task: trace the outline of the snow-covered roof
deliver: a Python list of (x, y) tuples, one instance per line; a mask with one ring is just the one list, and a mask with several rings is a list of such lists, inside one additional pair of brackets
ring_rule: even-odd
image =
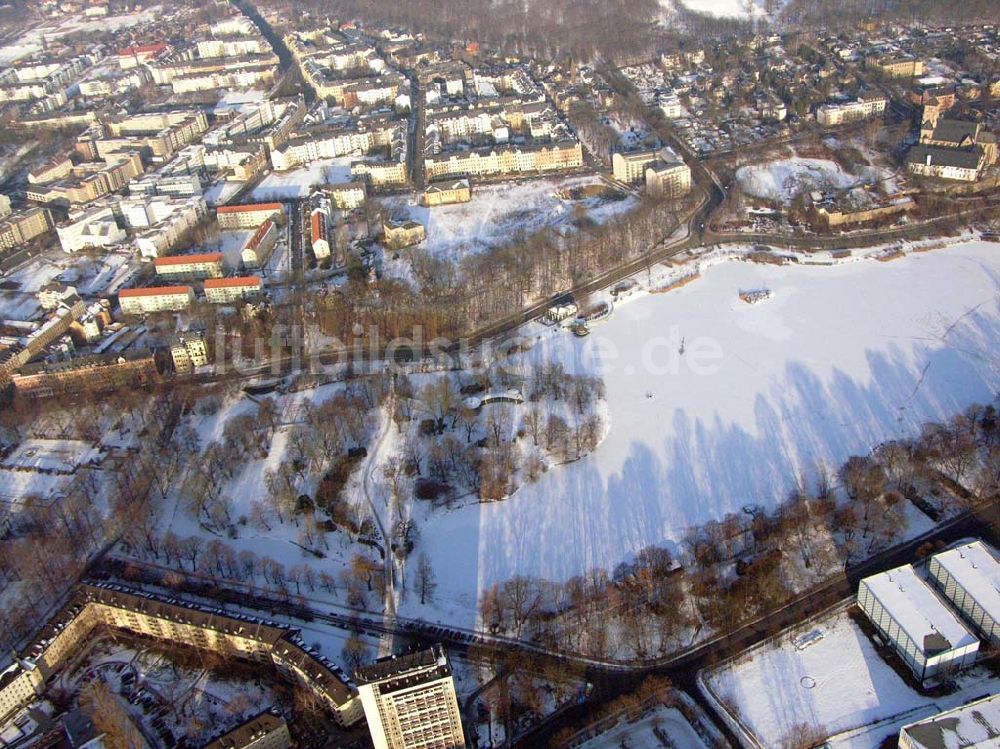
[(996, 621), (1000, 621), (1000, 564), (987, 545), (980, 541), (976, 541), (937, 554), (933, 557), (982, 608)]
[(1000, 741), (1000, 693), (968, 704), (906, 726), (901, 731), (901, 740), (904, 735), (909, 739), (909, 746), (919, 749), (949, 749), (953, 747), (963, 747), (967, 749), (976, 749), (997, 746)]
[(926, 636), (939, 634), (948, 640), (952, 649), (975, 645), (978, 641), (922, 578), (918, 576), (911, 565), (902, 566), (864, 579), (862, 583), (881, 604), (889, 615), (911, 639), (917, 647), (923, 649)]

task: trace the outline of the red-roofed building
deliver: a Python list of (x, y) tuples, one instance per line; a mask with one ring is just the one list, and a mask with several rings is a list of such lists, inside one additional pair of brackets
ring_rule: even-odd
[(261, 278), (257, 276), (244, 276), (240, 277), (209, 279), (205, 281), (204, 287), (206, 300), (214, 304), (229, 304), (259, 294), (262, 288)]
[(256, 229), (266, 220), (280, 214), (283, 210), (283, 205), (279, 203), (261, 203), (253, 204), (221, 206), (216, 209), (217, 221), (220, 227), (224, 229)]
[(318, 259), (329, 257), (330, 253), (330, 248), (328, 238), (328, 233), (327, 216), (324, 211), (317, 209), (312, 212), (311, 219), (311, 244), (314, 256)]
[(170, 48), (168, 44), (161, 42), (127, 47), (119, 50), (117, 54), (118, 65), (122, 69), (129, 69), (151, 61), (166, 53)]
[(222, 252), (172, 256), (154, 259), (154, 266), (157, 276), (175, 279), (198, 279), (221, 278), (223, 274), (223, 256)]
[(191, 286), (167, 286), (143, 288), (122, 289), (118, 293), (119, 304), (123, 313), (138, 315), (164, 311), (177, 311), (189, 308), (195, 300), (194, 292)]
[(267, 261), (274, 249), (277, 239), (277, 228), (273, 221), (267, 219), (258, 228), (252, 237), (248, 240), (242, 252), (242, 259), (245, 266), (252, 267), (262, 267)]

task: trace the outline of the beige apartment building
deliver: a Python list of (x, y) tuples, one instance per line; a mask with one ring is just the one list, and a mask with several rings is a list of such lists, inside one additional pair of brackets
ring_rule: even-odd
[(220, 227), (227, 230), (256, 229), (266, 220), (278, 215), (284, 210), (282, 204), (274, 202), (275, 203), (265, 203), (225, 206), (221, 206), (216, 209), (217, 221)]
[(7, 249), (19, 246), (27, 243), (50, 230), (52, 226), (51, 218), (47, 210), (39, 206), (25, 211), (16, 213), (0, 222), (0, 249)]
[(205, 297), (208, 302), (214, 304), (228, 304), (257, 295), (261, 292), (262, 284), (259, 276), (246, 276), (244, 277), (236, 277), (212, 279), (207, 279), (204, 284)]
[(201, 749), (289, 749), (294, 746), (285, 720), (268, 712), (264, 712), (249, 720), (206, 745)]
[(636, 184), (645, 180), (646, 168), (659, 160), (659, 152), (654, 150), (625, 154), (616, 152), (612, 157), (613, 177), (620, 182), (627, 184)]
[(18, 373), (11, 376), (18, 396), (34, 399), (53, 397), (74, 398), (90, 394), (106, 392), (125, 387), (144, 386), (158, 381), (158, 372), (153, 355), (145, 351), (136, 351), (120, 356), (107, 354), (77, 357), (53, 363), (28, 364)]
[(223, 255), (220, 251), (216, 253), (209, 253), (160, 257), (154, 259), (154, 268), (157, 276), (167, 279), (196, 279), (221, 278), (223, 274)]
[(548, 145), (536, 146), (513, 146), (474, 150), (456, 153), (445, 153), (424, 157), (425, 176), (429, 179), (466, 176), (482, 176), (548, 172), (578, 168), (583, 164), (582, 146), (576, 141), (564, 141)]
[(391, 249), (398, 249), (414, 245), (425, 240), (426, 234), (424, 226), (416, 221), (408, 220), (388, 220), (383, 223), (383, 238), (385, 246)]
[(127, 315), (140, 315), (166, 311), (179, 311), (189, 308), (195, 300), (194, 292), (191, 286), (181, 285), (143, 288), (122, 289), (118, 293), (119, 304), (123, 313)]
[(349, 211), (354, 210), (363, 205), (366, 199), (366, 184), (362, 181), (354, 181), (333, 185), (327, 186), (327, 191), (335, 207), (339, 210)]
[(855, 122), (874, 119), (885, 114), (888, 102), (885, 97), (865, 97), (856, 101), (842, 104), (826, 104), (819, 107), (816, 114), (817, 122), (824, 127), (830, 127)]
[[(102, 626), (123, 632), (170, 641), (174, 645), (181, 645), (275, 666), (282, 675), (311, 692), (331, 709), (336, 720), (342, 726), (352, 725), (363, 717), (363, 709), (353, 686), (339, 670), (335, 670), (300, 644), (297, 631), (248, 619), (236, 619), (216, 611), (172, 603), (118, 589), (82, 584), (77, 586), (71, 601), (20, 655), (16, 665), (0, 676), (0, 708), (6, 708), (8, 714), (30, 703), (42, 691), (43, 686), (90, 637), (95, 627)], [(219, 747), (252, 747), (256, 749), (277, 749), (283, 731), (268, 719), (239, 735), (261, 742), (244, 744), (224, 743)], [(40, 676), (25, 676), (23, 672), (35, 669)]]
[(171, 357), (176, 373), (182, 375), (190, 374), (198, 367), (205, 366), (208, 362), (208, 353), (206, 343), (203, 335), (199, 333), (185, 333), (178, 337), (170, 349)]
[(440, 644), (430, 649), (412, 654), (384, 659), (357, 670), (358, 691), (375, 749), (464, 749), (465, 741), (452, 673), (446, 657)]
[(471, 185), (468, 179), (455, 180), (433, 183), (426, 188), (422, 197), (423, 205), (429, 207), (459, 203), (465, 203), (471, 201)]
[(682, 162), (667, 162), (657, 161), (646, 168), (645, 179), (647, 190), (655, 196), (671, 198), (680, 197), (689, 193), (691, 189), (691, 169)]

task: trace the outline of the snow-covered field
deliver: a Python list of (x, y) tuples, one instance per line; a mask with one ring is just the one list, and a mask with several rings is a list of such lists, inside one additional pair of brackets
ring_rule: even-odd
[(578, 207), (584, 209), (591, 220), (601, 223), (620, 213), (630, 210), (636, 206), (636, 199), (630, 196), (618, 201), (593, 198), (579, 200), (561, 199), (556, 192), (598, 183), (594, 177), (572, 177), (561, 179), (528, 180), (523, 182), (473, 186), (473, 199), (469, 203), (440, 206), (429, 209), (414, 203), (412, 199), (388, 199), (384, 202), (391, 211), (404, 213), (424, 225), (427, 233), (426, 250), (440, 257), (456, 261), (465, 255), (493, 247), (510, 240), (517, 230), (528, 234), (545, 226), (561, 226), (570, 221)]
[[(766, 0), (751, 0), (752, 9), (748, 16), (747, 0), (678, 0), (681, 4), (694, 11), (722, 17), (728, 17), (744, 19), (750, 17), (757, 17), (766, 15)], [(778, 10), (784, 4), (784, 0), (774, 3)]]
[[(764, 645), (734, 663), (728, 664), (705, 677), (713, 695), (730, 707), (764, 747), (779, 747), (797, 724), (807, 724), (830, 739), (831, 748), (876, 749), (884, 738), (898, 733), (901, 726), (962, 704), (971, 698), (996, 691), (999, 681), (976, 668), (960, 677), (958, 693), (936, 698), (923, 697), (912, 690), (875, 650), (870, 640), (844, 611), (822, 621), (784, 635), (778, 642)], [(802, 648), (802, 637), (815, 631), (823, 637)]]
[(866, 174), (860, 177), (847, 174), (838, 164), (831, 160), (807, 158), (790, 158), (757, 165), (741, 167), (736, 174), (736, 179), (747, 194), (787, 205), (799, 194), (806, 190), (845, 189), (860, 183), (873, 181), (875, 176), (867, 173), (871, 170), (865, 170)]
[(283, 172), (274, 172), (267, 176), (251, 193), (251, 200), (284, 200), (307, 197), (314, 187), (326, 184), (333, 184), (351, 181), (350, 164), (358, 159), (351, 157), (336, 158), (316, 161), (300, 168)]
[[(568, 369), (600, 372), (606, 381), (610, 432), (595, 453), (575, 463), (551, 470), (504, 501), (430, 513), (422, 523), (422, 542), (438, 575), (437, 612), (406, 603), (407, 613), (449, 617), (457, 624), (473, 624), (479, 592), (518, 573), (562, 580), (596, 566), (609, 570), (648, 544), (675, 544), (689, 527), (756, 503), (771, 508), (784, 499), (800, 473), (808, 478), (820, 461), (832, 467), (888, 438), (916, 432), (926, 420), (947, 418), (974, 402), (992, 401), (1000, 382), (995, 342), (1000, 334), (1000, 258), (994, 244), (970, 243), (885, 263), (866, 261), (828, 267), (779, 267), (730, 261), (706, 269), (701, 280), (662, 295), (636, 297), (619, 304), (611, 319), (582, 340), (562, 332), (532, 328), (541, 338), (529, 356), (561, 359)], [(751, 306), (737, 298), (741, 288), (772, 290), (771, 300)]]

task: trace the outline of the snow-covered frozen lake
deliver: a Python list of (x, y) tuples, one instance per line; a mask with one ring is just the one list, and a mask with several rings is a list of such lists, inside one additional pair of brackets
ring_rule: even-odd
[[(583, 340), (564, 332), (547, 332), (531, 355), (560, 358), (569, 368), (599, 371), (605, 377), (611, 422), (609, 436), (594, 454), (574, 464), (552, 470), (505, 501), (430, 515), (422, 526), (423, 547), (430, 554), (439, 580), (437, 609), (449, 609), (456, 623), (471, 624), (479, 592), (520, 573), (562, 580), (593, 567), (612, 568), (648, 544), (677, 543), (687, 528), (755, 504), (772, 507), (786, 496), (797, 474), (810, 475), (819, 461), (832, 467), (888, 438), (915, 433), (924, 421), (946, 418), (975, 402), (991, 401), (1000, 387), (996, 342), (1000, 335), (1000, 245), (972, 243), (883, 263), (866, 261), (828, 267), (777, 267), (730, 261), (708, 269), (699, 281), (665, 294), (639, 296), (619, 306), (612, 318)], [(753, 306), (738, 300), (739, 290), (769, 288), (774, 298)]]

